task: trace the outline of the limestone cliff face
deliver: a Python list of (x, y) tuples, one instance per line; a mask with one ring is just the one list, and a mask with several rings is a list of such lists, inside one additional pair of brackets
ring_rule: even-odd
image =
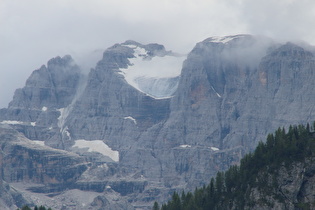
[(138, 43), (129, 41), (121, 45), (115, 45), (104, 52), (103, 58), (97, 65), (88, 75), (87, 84), (81, 96), (71, 109), (69, 116), (65, 121), (64, 127), (68, 127), (71, 136), (69, 145), (71, 145), (72, 139), (100, 139), (104, 140), (113, 147), (119, 149), (129, 148), (140, 135), (144, 131), (153, 125), (166, 119), (169, 113), (169, 99), (161, 99), (157, 100), (144, 93), (140, 92), (136, 89), (128, 84), (120, 73), (120, 68), (125, 68), (130, 64), (128, 58), (134, 57), (134, 50), (124, 45), (132, 44), (146, 48), (151, 56), (157, 53), (163, 53), (164, 48), (159, 45), (150, 45), (144, 46)]
[[(241, 125), (249, 121), (245, 114), (257, 108), (253, 106), (245, 111), (246, 103), (256, 79), (260, 59), (267, 54), (273, 45), (272, 41), (262, 38), (245, 35), (227, 37), (222, 41), (210, 38), (198, 43), (188, 56), (184, 63), (177, 91), (171, 101), (169, 118), (162, 124), (157, 124), (140, 137), (140, 143), (137, 149), (143, 148), (141, 155), (145, 152), (147, 158), (142, 167), (149, 169), (152, 162), (158, 163), (160, 167), (156, 169), (145, 170), (148, 176), (163, 180), (170, 185), (180, 185), (185, 183), (189, 186), (201, 185), (209, 177), (213, 176), (216, 170), (224, 170), (229, 164), (237, 163), (240, 157), (247, 151), (251, 149), (250, 144), (255, 145), (254, 139), (260, 131), (249, 128), (241, 131)], [(137, 152), (127, 154), (130, 163)], [(257, 122), (253, 125), (259, 125), (259, 119), (255, 118)]]
[[(314, 83), (314, 55), (309, 51), (290, 43), (279, 45), (267, 39), (244, 35), (239, 36), (225, 37), (231, 41), (217, 42), (214, 38), (210, 38), (196, 45), (184, 63), (178, 89), (171, 101), (169, 118), (164, 122), (157, 124), (141, 135), (137, 147), (126, 152), (125, 164), (138, 166), (145, 169), (144, 174), (152, 179), (159, 180), (170, 186), (179, 186), (184, 183), (188, 186), (201, 185), (209, 177), (214, 175), (216, 170), (224, 170), (228, 165), (237, 163), (240, 157), (254, 148), (259, 140), (265, 139), (267, 134), (278, 127), (310, 121), (315, 118), (313, 108)], [(133, 162), (143, 156), (146, 156), (144, 161)], [(152, 168), (152, 164), (160, 166)]]
[(271, 40), (244, 35), (240, 35), (225, 43), (215, 42), (211, 38), (197, 44), (188, 57), (184, 64), (178, 89), (171, 101), (171, 113), (160, 134), (159, 140), (168, 139), (169, 143), (174, 145), (185, 144), (211, 146), (222, 149), (233, 148), (241, 146), (247, 151), (255, 147), (257, 141), (263, 139), (268, 132), (281, 126), (314, 120), (313, 105), (314, 100), (309, 96), (314, 95), (314, 57), (312, 53), (296, 45), (289, 43), (281, 46), (275, 45)]
[(45, 146), (43, 146), (24, 137), (19, 133), (12, 129), (0, 128), (0, 134), (2, 153), (2, 166), (1, 170), (2, 178), (9, 183), (22, 181), (27, 182), (31, 182), (43, 184), (57, 184), (61, 183), (66, 184), (74, 183), (87, 168), (86, 163), (83, 158), (75, 154), (72, 154), (62, 150), (58, 150)]
[(9, 124), (14, 127), (19, 131), (25, 134), (28, 138), (36, 140), (46, 140), (51, 138), (59, 132), (58, 119), (60, 115), (60, 111), (59, 109), (69, 105), (73, 100), (79, 87), (80, 82), (83, 78), (78, 67), (74, 62), (70, 56), (64, 56), (63, 58), (59, 57), (54, 58), (47, 62), (47, 66), (43, 65), (40, 69), (34, 71), (28, 79), (24, 87), (16, 90), (14, 96), (7, 109), (0, 110), (0, 120), (4, 124)]
[(12, 101), (9, 105), (10, 108), (30, 108), (34, 109), (36, 108), (40, 110), (44, 107), (59, 108), (68, 105), (72, 100), (77, 90), (80, 77), (80, 71), (78, 66), (76, 66), (74, 62), (70, 56), (64, 56), (63, 58), (59, 57), (54, 58), (48, 61), (47, 66), (43, 65), (40, 69), (34, 71), (31, 75), (26, 82), (25, 87), (16, 91), (14, 97)]

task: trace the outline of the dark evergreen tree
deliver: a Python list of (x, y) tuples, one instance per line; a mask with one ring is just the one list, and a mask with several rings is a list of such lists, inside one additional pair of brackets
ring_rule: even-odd
[(160, 210), (159, 205), (156, 201), (155, 203), (154, 201), (153, 210)]

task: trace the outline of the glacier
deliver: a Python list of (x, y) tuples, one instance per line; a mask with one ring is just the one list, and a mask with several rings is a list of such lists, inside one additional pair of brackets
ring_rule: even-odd
[(150, 56), (147, 50), (143, 48), (135, 45), (123, 45), (134, 50), (134, 57), (129, 59), (130, 63), (127, 68), (120, 68), (118, 73), (124, 76), (124, 78), (128, 84), (132, 86), (136, 89), (156, 99), (161, 99), (168, 98), (172, 97), (177, 88), (178, 83), (181, 72), (183, 62), (187, 56), (174, 54), (172, 53), (161, 56)]

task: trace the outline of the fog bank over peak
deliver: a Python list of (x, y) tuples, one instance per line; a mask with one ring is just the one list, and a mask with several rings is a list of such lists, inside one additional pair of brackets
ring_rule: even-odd
[(124, 1), (104, 1), (92, 0), (88, 2), (81, 0), (75, 0), (66, 1), (60, 0), (45, 2), (37, 0), (22, 1), (2, 0), (0, 4), (0, 59), (0, 107), (5, 107), (12, 98), (15, 89), (23, 86), (24, 82), (33, 70), (37, 69), (53, 57), (70, 54), (86, 73), (94, 66), (104, 50), (116, 43), (121, 43), (126, 40), (135, 40), (144, 44), (151, 43), (161, 43), (168, 49), (183, 54), (189, 53), (197, 42), (213, 36), (221, 36), (246, 33), (251, 34), (268, 36), (277, 41), (301, 40), (314, 45), (315, 41), (315, 30), (314, 26), (315, 14), (315, 2), (311, 0), (281, 0), (276, 2), (269, 0), (244, 0), (230, 1), (226, 0), (168, 1), (148, 0)]

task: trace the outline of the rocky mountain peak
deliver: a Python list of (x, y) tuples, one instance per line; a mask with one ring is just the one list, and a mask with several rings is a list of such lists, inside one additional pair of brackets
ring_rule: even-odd
[(204, 42), (219, 43), (226, 44), (230, 42), (236, 42), (242, 40), (246, 40), (253, 39), (254, 37), (253, 35), (245, 34), (238, 34), (240, 35), (224, 36), (220, 36), (210, 37), (204, 40)]
[(47, 63), (48, 69), (54, 69), (52, 68), (54, 65), (65, 66), (66, 66), (70, 64), (74, 64), (74, 61), (70, 55), (66, 55), (61, 58), (60, 56), (58, 56), (57, 57), (50, 59)]
[(25, 107), (22, 104), (28, 103), (30, 107), (35, 107), (41, 109), (43, 106), (54, 107), (64, 106), (65, 104), (70, 103), (76, 91), (81, 76), (80, 69), (74, 62), (71, 56), (65, 56), (62, 58), (59, 56), (48, 61), (47, 67), (43, 65), (40, 69), (34, 71), (28, 79), (27, 79), (25, 87), (16, 91), (13, 100), (8, 106)]
[(103, 54), (103, 59), (98, 63), (101, 65), (105, 66), (109, 69), (126, 68), (128, 68), (128, 66), (132, 65), (129, 61), (130, 58), (140, 57), (145, 60), (150, 60), (155, 56), (164, 56), (172, 53), (170, 52), (172, 51), (166, 51), (164, 46), (163, 45), (155, 44), (150, 44), (144, 45), (135, 41), (131, 40), (128, 40), (123, 43), (119, 44), (116, 44), (106, 50)]
[(157, 99), (166, 98), (171, 97), (176, 90), (183, 60), (185, 59), (185, 56), (180, 56), (176, 55), (170, 51), (166, 51), (164, 46), (159, 44), (150, 44), (144, 45), (134, 41), (129, 40), (121, 44), (117, 44), (105, 51), (102, 61), (100, 61), (98, 66), (97, 66), (95, 74), (98, 74), (97, 78), (103, 78), (101, 72), (106, 70), (106, 69), (117, 74), (121, 77), (122, 76), (127, 83), (139, 91)]
[(151, 56), (163, 56), (170, 53), (172, 51), (166, 51), (165, 47), (163, 45), (155, 43), (151, 43), (146, 45), (141, 44), (132, 40), (127, 40), (127, 41), (121, 44), (121, 45), (125, 46), (129, 46), (129, 47), (133, 48), (137, 47), (142, 48), (146, 50), (148, 55)]
[(281, 58), (294, 59), (298, 60), (299, 59), (303, 59), (313, 57), (313, 56), (312, 52), (306, 50), (302, 47), (290, 42), (287, 43), (281, 46), (273, 52), (270, 56), (275, 57)]

